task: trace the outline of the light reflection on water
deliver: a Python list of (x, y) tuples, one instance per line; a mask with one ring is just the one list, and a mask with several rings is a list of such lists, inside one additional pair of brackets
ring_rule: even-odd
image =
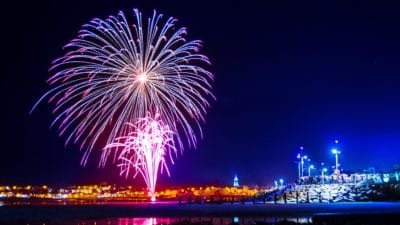
[[(310, 217), (292, 218), (273, 218), (255, 217), (251, 218), (231, 217), (190, 217), (170, 218), (166, 217), (166, 218), (161, 217), (153, 218), (123, 218), (109, 219), (87, 220), (81, 221), (73, 224), (83, 225), (93, 224), (94, 225), (157, 225), (161, 224), (165, 225), (176, 224), (200, 224), (200, 223), (216, 225), (228, 225), (233, 224), (244, 225), (248, 225), (252, 224), (259, 223), (273, 224), (281, 221), (285, 221), (292, 222), (298, 224), (305, 224), (312, 223), (312, 219)], [(64, 224), (72, 224), (67, 222)]]

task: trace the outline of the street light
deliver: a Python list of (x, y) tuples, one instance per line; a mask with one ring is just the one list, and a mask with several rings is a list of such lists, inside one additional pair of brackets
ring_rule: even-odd
[(307, 160), (308, 158), (308, 156), (306, 155), (304, 156), (302, 156), (301, 159), (301, 177), (305, 176), (304, 175), (304, 160)]
[(280, 179), (279, 181), (280, 183), (281, 188), (283, 185), (284, 180), (282, 179)]
[(300, 180), (301, 176), (301, 154), (299, 153), (297, 154), (298, 164), (298, 180)]
[(304, 148), (302, 147), (304, 146), (300, 146), (300, 153), (297, 154), (298, 164), (298, 179), (299, 181), (302, 176), (303, 178), (304, 172), (304, 160), (308, 158), (307, 157), (305, 154), (303, 157), (302, 153)]
[(310, 178), (311, 174), (311, 169), (314, 169), (314, 165), (310, 165), (308, 168), (308, 175)]
[(335, 163), (335, 170), (337, 173), (339, 165), (338, 158), (338, 157), (341, 152), (335, 148), (333, 149), (332, 150), (332, 154), (336, 155), (335, 156), (335, 160), (336, 158)]
[(325, 176), (324, 176), (327, 171), (328, 171), (327, 168), (322, 168), (321, 173), (321, 177), (322, 183), (325, 183)]
[(321, 171), (321, 175), (323, 178), (326, 172), (327, 172), (327, 168), (323, 168)]
[(324, 171), (325, 167), (325, 163), (323, 162), (321, 162), (321, 176), (322, 176), (325, 174), (323, 173), (327, 171)]

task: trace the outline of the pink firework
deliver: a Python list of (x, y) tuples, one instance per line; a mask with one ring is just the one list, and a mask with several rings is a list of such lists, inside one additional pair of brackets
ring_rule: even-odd
[[(85, 152), (80, 163), (85, 165), (91, 152), (113, 142), (118, 137), (127, 137), (135, 130), (130, 126), (126, 126), (127, 123), (135, 123), (149, 114), (153, 116), (158, 112), (160, 118), (173, 132), (177, 147), (182, 151), (184, 142), (191, 147), (196, 146), (198, 135), (202, 136), (201, 125), (204, 121), (207, 110), (209, 106), (208, 99), (214, 97), (211, 91), (211, 83), (214, 76), (205, 68), (210, 63), (207, 57), (199, 52), (202, 43), (198, 40), (187, 41), (187, 29), (176, 27), (176, 19), (171, 17), (164, 19), (162, 15), (155, 12), (146, 21), (138, 10), (134, 8), (133, 15), (126, 17), (124, 13), (120, 12), (115, 16), (111, 16), (106, 19), (95, 18), (83, 26), (78, 36), (65, 46), (65, 54), (53, 62), (50, 71), (52, 75), (48, 80), (51, 89), (36, 103), (32, 110), (45, 98), (54, 105), (53, 113), (55, 117), (52, 126), (58, 126), (60, 136), (66, 135), (66, 143), (78, 143)], [(104, 166), (110, 156), (108, 151), (104, 151), (101, 157), (100, 165)]]
[(160, 168), (162, 174), (164, 168), (169, 176), (169, 171), (167, 165), (166, 158), (169, 157), (173, 164), (173, 156), (171, 155), (178, 153), (174, 145), (174, 133), (160, 118), (158, 113), (154, 118), (150, 116), (144, 118), (140, 118), (135, 124), (127, 123), (126, 126), (129, 126), (133, 131), (124, 136), (115, 138), (115, 141), (107, 145), (104, 149), (104, 154), (110, 154), (113, 150), (118, 158), (120, 170), (120, 175), (124, 175), (127, 177), (132, 174), (134, 179), (139, 174), (142, 176), (148, 188), (152, 201), (154, 201), (156, 196), (155, 191), (158, 173)]

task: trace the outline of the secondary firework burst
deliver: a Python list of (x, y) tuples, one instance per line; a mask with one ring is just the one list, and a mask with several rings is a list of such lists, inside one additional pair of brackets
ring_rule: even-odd
[[(53, 61), (50, 71), (53, 75), (47, 80), (51, 88), (35, 105), (32, 110), (45, 98), (54, 105), (53, 113), (55, 117), (52, 126), (58, 126), (60, 136), (66, 135), (66, 144), (72, 142), (80, 144), (80, 148), (85, 152), (80, 163), (85, 165), (91, 152), (113, 142), (118, 137), (125, 137), (134, 131), (134, 127), (124, 125), (140, 120), (148, 115), (153, 115), (159, 114), (159, 119), (167, 125), (174, 134), (174, 138), (178, 149), (182, 151), (185, 142), (189, 147), (196, 146), (198, 135), (202, 136), (201, 126), (209, 106), (209, 100), (214, 97), (211, 91), (212, 73), (205, 69), (210, 63), (207, 57), (199, 52), (202, 42), (198, 40), (190, 41), (186, 40), (187, 33), (186, 28), (176, 28), (176, 19), (172, 18), (164, 19), (162, 15), (155, 12), (148, 19), (143, 21), (142, 14), (135, 8), (132, 15), (125, 16), (124, 12), (119, 12), (117, 16), (111, 16), (104, 20), (97, 18), (82, 26), (78, 36), (65, 46), (66, 53), (61, 57)], [(99, 165), (104, 166), (110, 157), (111, 151), (102, 151)]]
[(107, 145), (104, 149), (104, 151), (116, 151), (118, 158), (120, 170), (120, 175), (124, 175), (127, 177), (133, 173), (133, 177), (134, 179), (139, 173), (143, 178), (148, 188), (152, 201), (154, 201), (156, 197), (155, 189), (159, 170), (163, 171), (165, 169), (169, 176), (169, 172), (166, 160), (168, 157), (173, 164), (173, 155), (177, 153), (175, 146), (173, 137), (174, 133), (160, 118), (158, 113), (154, 118), (150, 116), (139, 119), (135, 124), (129, 123), (125, 125), (133, 129), (127, 136), (117, 137), (114, 142)]

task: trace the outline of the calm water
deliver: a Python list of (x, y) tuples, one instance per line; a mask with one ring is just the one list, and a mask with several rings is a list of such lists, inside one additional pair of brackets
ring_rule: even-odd
[(273, 223), (288, 221), (297, 224), (307, 224), (312, 222), (312, 218), (243, 218), (235, 217), (231, 218), (219, 217), (215, 218), (199, 217), (192, 217), (188, 218), (124, 218), (110, 219), (96, 220), (76, 221), (75, 224), (82, 225), (96, 224), (97, 225), (146, 225), (169, 224), (205, 224), (220, 225), (241, 224), (245, 225), (249, 224), (266, 223), (275, 224)]
[(371, 217), (367, 216), (344, 216), (346, 217), (335, 215), (337, 216), (325, 216), (313, 218), (309, 217), (291, 218), (284, 218), (280, 217), (276, 218), (266, 217), (254, 217), (250, 218), (246, 217), (179, 217), (181, 218), (173, 217), (153, 217), (143, 218), (139, 217), (135, 218), (120, 218), (98, 219), (72, 220), (65, 220), (61, 218), (57, 220), (45, 221), (15, 221), (7, 223), (0, 223), (0, 224), (21, 225), (254, 225), (258, 224), (269, 225), (306, 225), (304, 224), (313, 225), (398, 225), (400, 220), (399, 216), (375, 216)]
[(81, 203), (67, 204), (56, 204), (52, 203), (40, 204), (6, 204), (0, 205), (0, 224), (23, 225), (127, 225), (155, 225), (159, 224), (172, 225), (227, 225), (232, 224), (245, 225), (249, 224), (288, 225), (308, 224), (313, 225), (337, 225), (341, 224), (352, 225), (400, 225), (400, 202), (363, 203), (303, 204), (215, 204), (189, 205), (179, 205), (173, 202), (153, 203), (133, 203), (109, 202), (100, 204)]
[(251, 218), (229, 217), (192, 217), (170, 218), (161, 218), (151, 217), (149, 218), (118, 218), (102, 219), (80, 220), (63, 220), (63, 219), (48, 221), (15, 221), (6, 224), (25, 225), (93, 225), (160, 225), (158, 224), (167, 225), (200, 224), (211, 225), (228, 225), (235, 224), (239, 225), (262, 224), (312, 224), (312, 218), (272, 218), (264, 217), (266, 218), (259, 217)]

